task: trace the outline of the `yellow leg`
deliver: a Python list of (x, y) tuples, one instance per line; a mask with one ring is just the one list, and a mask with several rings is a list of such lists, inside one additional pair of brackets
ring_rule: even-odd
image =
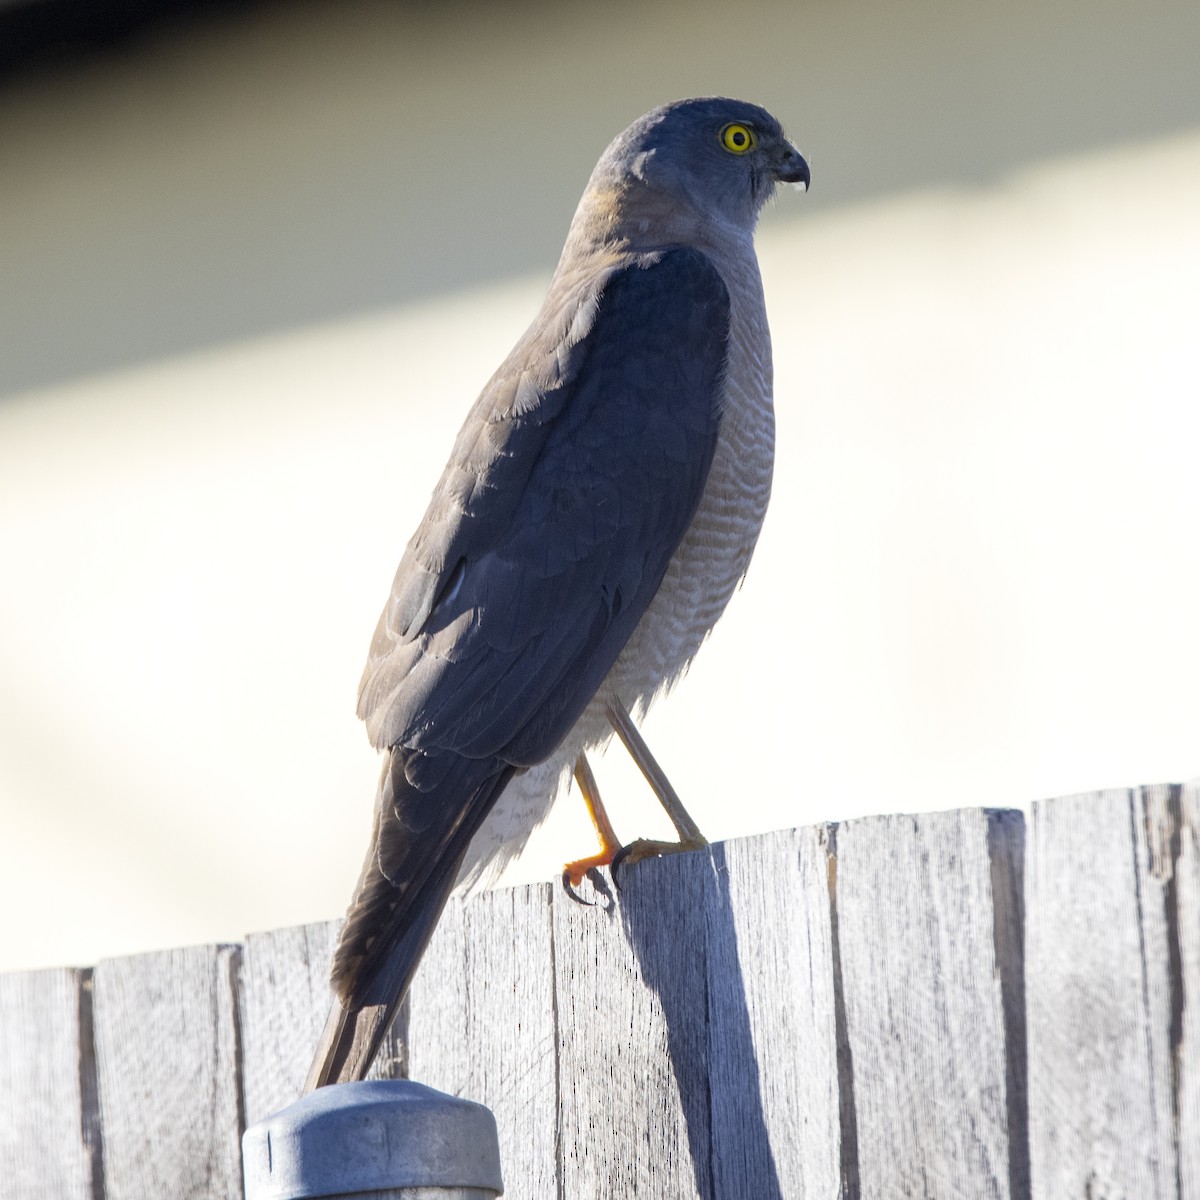
[(570, 893), (579, 885), (590, 870), (611, 864), (615, 856), (622, 848), (601, 800), (596, 780), (585, 755), (580, 754), (575, 766), (574, 776), (597, 834), (601, 849), (598, 854), (565, 864), (562, 877), (564, 885)]

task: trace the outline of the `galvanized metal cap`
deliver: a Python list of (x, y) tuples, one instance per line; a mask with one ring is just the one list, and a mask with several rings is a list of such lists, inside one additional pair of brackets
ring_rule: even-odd
[(422, 1193), (408, 1189), (461, 1189), (460, 1195), (496, 1196), (503, 1191), (496, 1124), (492, 1113), (484, 1105), (453, 1097), (409, 1080), (355, 1082), (320, 1088), (246, 1130), (242, 1142), (246, 1200), (302, 1200), (332, 1196)]

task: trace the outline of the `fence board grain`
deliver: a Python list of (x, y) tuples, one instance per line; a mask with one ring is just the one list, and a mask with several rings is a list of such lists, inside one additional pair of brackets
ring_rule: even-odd
[[(498, 1119), (508, 1196), (728, 1200), (928, 1198), (1200, 1200), (1200, 782), (1078, 797), (1036, 805), (1028, 830), (1020, 814), (979, 810), (872, 819), (764, 835), (626, 869), (621, 892), (597, 876), (592, 908), (572, 903), (555, 883), (486, 894), (450, 903), (375, 1073), (400, 1073), (488, 1104)], [(239, 1131), (297, 1096), (328, 1005), (327, 968), (337, 922), (250, 936), (245, 947), (202, 947), (103, 962), (90, 974), (67, 970), (0, 976), (0, 1195), (93, 1200), (240, 1196)]]
[(860, 1182), (864, 1197), (1010, 1198), (1005, 1026), (994, 916), (989, 815), (980, 809), (955, 812), (869, 818), (849, 822), (836, 828), (836, 897), (840, 958), (853, 1077)]
[(706, 1017), (705, 912), (714, 888), (711, 866), (706, 854), (688, 854), (629, 867), (629, 878), (617, 904), (588, 908), (572, 901), (557, 889), (553, 894), (562, 1156), (562, 1194), (583, 1200), (630, 1196), (668, 1200), (711, 1196)]
[(99, 1200), (102, 1196), (102, 1153), (91, 1026), (90, 970), (53, 969), (19, 974), (0, 975), (0, 1191), (11, 1200)]
[(469, 1022), (467, 1012), (468, 941), (467, 918), (462, 900), (452, 897), (446, 906), (424, 954), (406, 1001), (409, 1038), (408, 1076), (445, 1092), (476, 1099), (471, 1090), (472, 1065), (466, 1041)]
[(551, 933), (550, 884), (485, 893), (464, 902), (452, 899), (423, 961), (410, 995), (409, 1056), (411, 1077), (438, 1089), (486, 1104), (496, 1117), (507, 1196), (512, 1200), (540, 1200), (558, 1195), (556, 1025), (554, 1009), (554, 966)]
[(174, 1200), (228, 1200), (241, 1195), (240, 1137), (241, 1108), (235, 988), (238, 947), (202, 946), (102, 961), (94, 972), (95, 1034), (101, 1115), (104, 1129), (105, 1200), (135, 1200), (170, 1196)]
[(287, 1106), (299, 1096), (330, 1005), (329, 966), (340, 922), (329, 921), (247, 936), (240, 971), (240, 1009), (245, 1117), (248, 1126)]
[(1177, 1070), (1178, 1108), (1178, 1136), (1181, 1200), (1200, 1200), (1200, 779), (1180, 788), (1178, 853), (1174, 863), (1177, 883), (1174, 912), (1174, 932), (1179, 951), (1179, 983), (1174, 993), (1173, 1026)]
[(709, 908), (707, 968), (714, 1191), (720, 1197), (834, 1197), (841, 1186), (841, 1137), (828, 876), (823, 829), (810, 828), (777, 832), (712, 847), (717, 899)]
[(1077, 1195), (1173, 1198), (1180, 1194), (1176, 1120), (1180, 1110), (1179, 1075), (1173, 1044), (1178, 1045), (1182, 985), (1174, 868), (1180, 842), (1178, 789), (1153, 788), (1065, 798), (1033, 806), (1027, 886), (1027, 996), (1030, 1072), (1030, 1132), (1035, 1195), (1047, 1199)]
[[(253, 1124), (296, 1100), (301, 1094), (314, 1051), (332, 1002), (329, 978), (331, 958), (342, 923), (341, 919), (249, 935), (243, 951), (239, 991), (242, 1046), (242, 1073), (246, 1124)], [(371, 1079), (403, 1078), (406, 1074), (407, 1052), (405, 1042), (407, 1007), (402, 1007), (384, 1039), (367, 1077)]]

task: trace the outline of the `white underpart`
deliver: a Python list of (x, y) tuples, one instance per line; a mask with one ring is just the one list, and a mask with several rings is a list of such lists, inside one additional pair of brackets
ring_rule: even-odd
[[(605, 744), (613, 734), (603, 709), (613, 695), (638, 716), (682, 676), (745, 574), (764, 519), (770, 493), (774, 451), (771, 351), (761, 281), (749, 233), (703, 247), (720, 270), (731, 297), (730, 357), (719, 438), (710, 474), (697, 512), (669, 566), (660, 589), (588, 708), (549, 760), (512, 779), (472, 843), (459, 877), (458, 890), (488, 885), (520, 853), (534, 829), (546, 818), (555, 798), (568, 781), (579, 753)], [(580, 847), (580, 855), (591, 853), (591, 847)]]

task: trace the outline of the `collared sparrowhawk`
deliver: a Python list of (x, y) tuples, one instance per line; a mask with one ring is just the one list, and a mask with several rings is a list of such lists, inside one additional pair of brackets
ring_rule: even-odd
[[(452, 889), (505, 865), (517, 854), (572, 771), (595, 800), (585, 755), (618, 732), (664, 800), (673, 798), (630, 719), (683, 674), (744, 575), (764, 517), (771, 485), (774, 434), (771, 346), (753, 237), (759, 212), (780, 181), (808, 186), (809, 168), (769, 112), (745, 102), (707, 97), (668, 104), (635, 121), (602, 154), (576, 211), (543, 308), (471, 408), (420, 526), (408, 544), (375, 634), (360, 688), (358, 712), (385, 758), (369, 850), (333, 960), (334, 1005), (308, 1078), (308, 1088), (364, 1076)], [(689, 818), (667, 806), (685, 844), (703, 844)], [(615, 844), (594, 861), (611, 861)]]

